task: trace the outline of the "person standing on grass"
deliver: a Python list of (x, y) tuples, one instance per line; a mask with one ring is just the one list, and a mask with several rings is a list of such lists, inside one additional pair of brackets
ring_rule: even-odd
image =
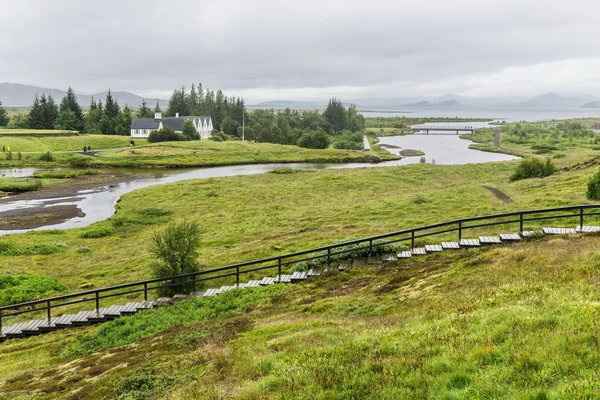
[(84, 146), (83, 150), (84, 154), (87, 153), (87, 146)]
[(2, 147), (2, 151), (3, 153), (6, 152), (6, 148), (4, 144)]

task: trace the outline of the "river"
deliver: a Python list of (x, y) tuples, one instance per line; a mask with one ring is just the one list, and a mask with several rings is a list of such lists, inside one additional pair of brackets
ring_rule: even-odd
[[(120, 197), (132, 191), (152, 186), (187, 180), (261, 174), (280, 168), (289, 168), (301, 170), (318, 170), (348, 168), (386, 167), (418, 163), (420, 157), (407, 157), (400, 160), (383, 162), (376, 164), (353, 163), (345, 164), (322, 164), (308, 163), (247, 165), (181, 170), (122, 170), (137, 175), (143, 175), (145, 177), (103, 186), (90, 190), (77, 191), (64, 196), (23, 200), (20, 195), (10, 196), (0, 200), (0, 218), (13, 214), (17, 211), (21, 214), (39, 213), (41, 208), (44, 213), (50, 214), (64, 206), (77, 207), (78, 215), (60, 223), (19, 230), (0, 230), (1, 235), (37, 230), (81, 228), (106, 219), (114, 214), (116, 204)], [(380, 143), (393, 145), (408, 149), (420, 149), (425, 152), (428, 163), (434, 160), (438, 164), (463, 164), (512, 160), (516, 158), (507, 155), (483, 152), (469, 149), (470, 141), (461, 139), (455, 135), (414, 135), (410, 136), (390, 137), (381, 138)], [(16, 177), (29, 176), (36, 170), (32, 168), (0, 170), (0, 175)], [(397, 155), (400, 149), (387, 149)]]

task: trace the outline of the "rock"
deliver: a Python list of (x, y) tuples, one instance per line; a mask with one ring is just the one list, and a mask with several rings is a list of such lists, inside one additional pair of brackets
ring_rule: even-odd
[(95, 287), (93, 283), (88, 283), (90, 282), (86, 283), (85, 283), (79, 286), (79, 289), (91, 289)]

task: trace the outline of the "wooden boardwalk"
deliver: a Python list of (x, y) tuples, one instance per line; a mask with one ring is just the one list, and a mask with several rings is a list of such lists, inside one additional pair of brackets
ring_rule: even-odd
[(0, 342), (7, 339), (27, 337), (57, 330), (105, 322), (124, 316), (132, 315), (144, 310), (166, 306), (188, 298), (195, 298), (212, 297), (231, 290), (241, 290), (277, 284), (291, 284), (301, 282), (310, 278), (346, 270), (350, 268), (359, 268), (371, 265), (378, 265), (403, 259), (451, 250), (476, 248), (487, 245), (493, 245), (519, 242), (524, 239), (539, 237), (546, 235), (565, 235), (579, 233), (600, 233), (600, 227), (594, 226), (579, 226), (575, 228), (544, 228), (540, 231), (525, 231), (519, 234), (513, 233), (501, 234), (497, 236), (485, 236), (469, 239), (462, 239), (458, 242), (443, 242), (439, 244), (431, 244), (392, 254), (376, 255), (364, 258), (342, 261), (337, 265), (320, 269), (312, 269), (308, 271), (297, 271), (290, 274), (283, 274), (272, 277), (267, 277), (257, 280), (251, 280), (240, 284), (207, 289), (201, 292), (194, 292), (187, 295), (179, 295), (137, 302), (130, 302), (124, 305), (115, 305), (90, 311), (82, 311), (75, 314), (66, 314), (48, 319), (34, 320), (2, 327), (0, 334)]

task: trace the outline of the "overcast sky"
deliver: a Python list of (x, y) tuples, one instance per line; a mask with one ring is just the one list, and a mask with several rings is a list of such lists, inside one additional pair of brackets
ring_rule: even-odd
[(280, 0), (110, 0), (92, 1), (70, 0), (0, 0), (0, 81), (64, 89), (70, 85), (79, 93), (92, 93), (108, 89), (131, 91), (141, 95), (168, 97), (174, 88), (199, 82), (246, 98), (248, 102), (281, 99), (311, 100), (322, 99), (335, 95), (345, 99), (367, 97), (431, 97), (450, 92), (468, 96), (529, 96), (551, 91), (600, 95), (600, 1), (585, 0), (371, 0), (367, 1), (307, 0), (298, 1)]

